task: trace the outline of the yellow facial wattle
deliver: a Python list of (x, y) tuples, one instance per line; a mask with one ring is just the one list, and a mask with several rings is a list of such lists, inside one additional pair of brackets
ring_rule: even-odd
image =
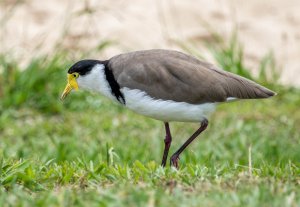
[(67, 96), (73, 89), (78, 90), (78, 85), (76, 80), (79, 76), (79, 74), (77, 73), (71, 73), (73, 74), (68, 74), (67, 78), (68, 82), (61, 96), (61, 100), (64, 100)]

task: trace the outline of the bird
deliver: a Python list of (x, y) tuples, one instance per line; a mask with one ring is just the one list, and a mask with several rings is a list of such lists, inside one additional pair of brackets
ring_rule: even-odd
[(179, 156), (193, 140), (194, 140), (207, 128), (209, 116), (215, 111), (217, 105), (221, 103), (244, 99), (259, 99), (268, 98), (277, 94), (269, 89), (241, 76), (220, 69), (212, 64), (198, 59), (192, 56), (175, 50), (155, 49), (130, 52), (121, 54), (106, 60), (85, 59), (77, 62), (68, 69), (67, 73), (67, 84), (61, 96), (62, 101), (73, 90), (81, 89), (91, 91), (102, 94), (117, 103), (137, 113), (163, 122), (165, 130), (164, 148), (161, 165), (165, 167), (167, 163), (168, 155), (172, 140), (169, 122), (196, 122), (201, 125), (170, 158), (170, 165), (179, 168)]

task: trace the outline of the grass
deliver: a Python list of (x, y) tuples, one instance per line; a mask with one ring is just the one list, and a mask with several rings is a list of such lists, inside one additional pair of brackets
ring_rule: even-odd
[[(163, 148), (164, 129), (162, 123), (148, 118), (143, 117), (112, 103), (105, 98), (94, 94), (72, 93), (63, 104), (58, 97), (64, 88), (66, 78), (66, 68), (70, 66), (71, 60), (63, 53), (53, 57), (43, 57), (35, 59), (24, 69), (4, 55), (0, 59), (0, 138), (0, 206), (182, 206), (300, 206), (300, 154), (299, 150), (300, 140), (299, 128), (300, 124), (300, 90), (276, 84), (277, 75), (273, 76), (275, 65), (271, 55), (262, 60), (259, 77), (252, 77), (243, 64), (243, 55), (236, 56), (235, 47), (232, 42), (230, 46), (214, 47), (214, 54), (221, 67), (230, 60), (228, 64), (234, 66), (238, 74), (249, 74), (250, 78), (270, 87), (279, 93), (276, 97), (267, 100), (234, 102), (220, 105), (216, 113), (211, 117), (208, 129), (182, 154), (180, 162), (181, 166), (179, 170), (168, 167), (164, 169), (160, 167)], [(198, 124), (171, 123), (171, 129), (174, 139), (171, 152), (175, 151), (198, 126)]]

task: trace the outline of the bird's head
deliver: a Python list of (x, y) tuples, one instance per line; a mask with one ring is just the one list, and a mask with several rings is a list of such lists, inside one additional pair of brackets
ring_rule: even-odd
[(74, 89), (74, 90), (78, 90), (80, 88), (87, 89), (91, 89), (90, 86), (95, 78), (95, 74), (92, 73), (96, 72), (96, 70), (97, 66), (102, 67), (104, 66), (104, 62), (96, 60), (82, 60), (72, 65), (68, 71), (67, 78), (67, 84), (61, 96), (61, 100), (65, 99), (68, 94)]

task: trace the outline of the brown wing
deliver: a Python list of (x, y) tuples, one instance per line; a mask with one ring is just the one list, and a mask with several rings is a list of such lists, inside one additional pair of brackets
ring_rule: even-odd
[(117, 81), (122, 89), (124, 87), (142, 90), (152, 97), (158, 99), (172, 100), (179, 102), (185, 102), (195, 104), (210, 102), (223, 102), (229, 97), (233, 97), (242, 99), (261, 98), (265, 98), (274, 95), (273, 92), (251, 81), (236, 75), (217, 69), (212, 65), (198, 60), (188, 55), (179, 52), (166, 50), (148, 50), (122, 54), (114, 57), (109, 60), (108, 66), (113, 72)]

